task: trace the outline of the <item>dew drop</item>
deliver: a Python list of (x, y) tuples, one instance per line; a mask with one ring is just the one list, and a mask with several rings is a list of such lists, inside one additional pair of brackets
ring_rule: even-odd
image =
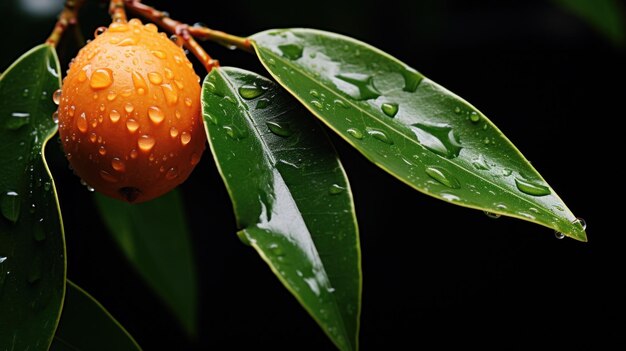
[(427, 174), (429, 176), (440, 183), (450, 188), (456, 189), (460, 188), (460, 183), (450, 172), (443, 168), (434, 166), (430, 166), (432, 167), (427, 167), (425, 171)]
[(177, 103), (178, 99), (178, 95), (174, 89), (171, 85), (172, 84), (162, 84), (161, 87), (164, 94), (166, 100), (169, 105), (173, 105)]
[(148, 74), (148, 80), (153, 84), (158, 85), (162, 83), (163, 82), (163, 78), (162, 77), (159, 73), (155, 72), (151, 72), (149, 73)]
[(381, 94), (376, 88), (373, 83), (373, 76), (357, 73), (347, 73), (335, 76), (339, 79), (345, 82), (350, 84), (349, 89), (342, 89), (341, 85), (339, 89), (351, 97), (357, 100), (365, 100), (378, 98)]
[(152, 106), (148, 108), (148, 115), (150, 119), (153, 123), (158, 125), (159, 124), (164, 120), (165, 116), (161, 109), (155, 106)]
[(348, 134), (355, 138), (360, 140), (363, 139), (364, 136), (362, 132), (355, 128), (349, 128), (347, 131)]
[(60, 105), (59, 104), (61, 100), (62, 90), (60, 89), (56, 89), (52, 96), (53, 100), (53, 101), (56, 105)]
[(334, 195), (340, 194), (344, 192), (347, 189), (337, 184), (332, 184), (328, 190), (329, 194)]
[(111, 110), (109, 114), (109, 119), (112, 121), (110, 122), (116, 123), (118, 122), (121, 116), (119, 112), (117, 110), (113, 109), (114, 110)]
[(109, 91), (107, 95), (107, 99), (108, 101), (112, 101), (116, 99), (117, 95), (114, 91)]
[(193, 153), (191, 156), (190, 163), (192, 166), (198, 164), (201, 158), (200, 154), (196, 153)]
[(140, 126), (138, 122), (134, 119), (131, 118), (126, 121), (126, 126), (129, 132), (134, 133), (139, 127)]
[(54, 112), (53, 111), (52, 118), (53, 122), (56, 124), (60, 123), (59, 122), (59, 115), (58, 110)]
[(461, 108), (459, 107), (455, 107), (454, 111), (456, 114), (460, 114), (461, 112)]
[(487, 163), (482, 154), (479, 154), (477, 158), (472, 161), (472, 164), (476, 169), (481, 170), (488, 170), (491, 168), (490, 167)]
[(107, 152), (105, 147), (104, 146), (100, 146), (98, 150), (98, 153), (103, 156), (106, 155)]
[(283, 137), (288, 137), (292, 135), (293, 133), (291, 129), (290, 128), (289, 124), (276, 122), (272, 121), (267, 121), (266, 124), (270, 131), (276, 135)]
[(154, 50), (153, 49), (152, 54), (158, 58), (163, 59), (165, 59), (166, 58), (166, 54), (162, 51), (158, 50)]
[(279, 45), (278, 47), (284, 57), (291, 60), (296, 60), (302, 57), (303, 52), (303, 48), (301, 45), (295, 44), (285, 44), (283, 45)]
[(431, 124), (417, 123), (410, 126), (411, 130), (415, 133), (419, 143), (429, 150), (441, 156), (451, 159), (457, 157), (461, 151), (462, 147), (455, 134), (451, 126), (444, 124)]
[(148, 135), (142, 135), (138, 140), (138, 146), (141, 151), (145, 152), (149, 152), (154, 146), (156, 142), (156, 140), (152, 137)]
[(127, 113), (132, 113), (134, 109), (134, 107), (132, 103), (128, 102), (129, 103), (126, 103), (124, 108)]
[(169, 169), (166, 174), (165, 177), (167, 180), (172, 180), (178, 177), (178, 173), (175, 168), (174, 169), (173, 167)]
[(175, 79), (174, 78), (174, 82), (176, 86), (177, 86), (179, 90), (183, 90), (184, 88), (183, 82), (181, 80)]
[(565, 238), (565, 234), (561, 232), (557, 231), (555, 231), (554, 234), (556, 238), (560, 240)]
[(271, 100), (270, 100), (266, 98), (262, 98), (258, 100), (258, 101), (255, 108), (258, 109), (264, 109), (268, 107), (271, 103)]
[(496, 219), (501, 217), (501, 215), (499, 214), (486, 211), (483, 211), (487, 217), (488, 216), (490, 218)]
[(313, 100), (309, 103), (315, 107), (319, 109), (323, 109), (323, 104), (319, 101), (317, 100)]
[(192, 106), (192, 102), (193, 102), (191, 98), (187, 97), (184, 100), (184, 102), (187, 107), (191, 107)]
[(80, 132), (85, 133), (87, 130), (88, 129), (88, 125), (85, 113), (83, 112), (76, 120), (77, 126)]
[(97, 137), (96, 133), (91, 133), (89, 137), (90, 142), (95, 143), (97, 139)]
[(378, 140), (390, 145), (393, 145), (394, 143), (387, 135), (386, 133), (381, 130), (373, 128), (367, 127), (366, 130), (367, 134)]
[(130, 152), (130, 158), (132, 159), (136, 159), (138, 157), (138, 153), (136, 149), (132, 149)]
[(345, 109), (349, 109), (350, 107), (346, 102), (340, 99), (336, 99), (335, 101), (334, 99), (334, 104)]
[(319, 97), (319, 92), (318, 94), (317, 90), (313, 89), (309, 91), (309, 93), (312, 97), (317, 98)]
[(111, 70), (107, 68), (101, 68), (94, 71), (91, 76), (90, 81), (90, 87), (97, 90), (106, 88), (110, 86), (113, 82), (113, 74)]
[(137, 44), (137, 38), (131, 37), (127, 37), (123, 39), (116, 45), (121, 46), (132, 46)]
[(397, 114), (399, 107), (398, 109), (398, 104), (392, 103), (384, 103), (381, 105), (381, 109), (385, 114), (386, 115), (393, 118)]
[(248, 100), (253, 99), (263, 94), (265, 91), (259, 87), (255, 85), (251, 85), (247, 84), (248, 85), (243, 85), (238, 88), (239, 95), (243, 98)]
[(191, 140), (191, 134), (190, 134), (187, 132), (183, 132), (181, 133), (181, 137), (180, 139), (183, 146), (188, 144)]
[(84, 82), (88, 79), (87, 72), (91, 70), (91, 65), (85, 65), (82, 70), (79, 71), (78, 76), (77, 78), (78, 82)]
[(125, 172), (126, 168), (125, 164), (124, 163), (121, 159), (116, 157), (111, 160), (111, 165), (114, 170), (120, 172)]
[(479, 114), (477, 112), (473, 111), (472, 110), (469, 117), (471, 122), (475, 123), (479, 122), (481, 118)]
[(129, 29), (127, 24), (125, 23), (114, 22), (109, 25), (109, 30), (112, 32), (125, 32)]
[(178, 129), (175, 127), (171, 127), (170, 130), (170, 136), (173, 138), (177, 137), (179, 133)]
[(109, 172), (102, 170), (100, 170), (99, 173), (102, 179), (108, 182), (113, 183), (115, 183), (119, 180), (114, 176), (109, 173)]
[(148, 88), (144, 78), (143, 77), (139, 72), (133, 70), (132, 75), (132, 79), (135, 89), (139, 95), (141, 95), (145, 94)]
[(172, 70), (166, 67), (164, 68), (165, 76), (168, 79), (172, 79), (174, 78), (174, 74)]
[(580, 224), (583, 230), (586, 230), (587, 224), (586, 226), (586, 221), (582, 218), (581, 217), (577, 217), (573, 222), (573, 224)]
[(12, 118), (8, 119), (5, 123), (5, 125), (8, 129), (15, 130), (16, 130), (29, 123), (30, 121), (30, 113), (22, 112), (14, 112), (10, 114)]
[(96, 28), (94, 32), (94, 37), (96, 38), (100, 35), (104, 33), (107, 29), (107, 28), (102, 26), (97, 28)]
[(546, 186), (528, 181), (520, 178), (515, 178), (515, 182), (518, 189), (522, 192), (529, 195), (536, 196), (545, 196), (551, 194), (550, 189)]
[(18, 193), (14, 191), (8, 191), (3, 194), (0, 198), (0, 211), (5, 218), (13, 223), (17, 222), (20, 213), (21, 205), (20, 197)]

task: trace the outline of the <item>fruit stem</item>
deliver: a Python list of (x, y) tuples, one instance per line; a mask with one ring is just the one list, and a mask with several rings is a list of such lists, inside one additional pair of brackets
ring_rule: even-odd
[(214, 30), (203, 26), (195, 25), (189, 29), (190, 34), (196, 38), (202, 40), (208, 40), (216, 42), (221, 45), (225, 46), (229, 48), (234, 47), (249, 52), (253, 52), (252, 46), (249, 39), (225, 33), (225, 32)]
[(124, 0), (110, 0), (109, 11), (110, 16), (111, 14), (112, 22), (118, 22), (125, 23), (127, 20), (127, 18), (124, 7)]
[(65, 4), (63, 9), (59, 15), (56, 23), (50, 35), (46, 40), (46, 44), (56, 47), (67, 27), (71, 25), (75, 25), (77, 23), (78, 13), (79, 9), (83, 4), (85, 0), (66, 0)]
[(214, 67), (219, 67), (219, 62), (211, 58), (211, 56), (198, 44), (190, 33), (190, 28), (188, 25), (170, 18), (168, 13), (157, 10), (150, 6), (141, 3), (141, 0), (123, 0), (128, 10), (144, 17), (157, 24), (169, 32), (176, 35), (178, 39), (182, 40), (184, 44), (204, 66), (209, 73)]

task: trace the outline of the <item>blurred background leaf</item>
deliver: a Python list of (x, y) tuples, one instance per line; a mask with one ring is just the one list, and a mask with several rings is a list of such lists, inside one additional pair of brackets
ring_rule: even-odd
[(95, 200), (101, 216), (110, 233), (126, 256), (138, 272), (162, 299), (178, 319), (186, 331), (191, 336), (195, 336), (197, 331), (197, 277), (191, 247), (190, 238), (183, 205), (176, 189), (158, 198), (139, 204), (130, 204), (95, 193)]
[(600, 33), (606, 37), (616, 45), (624, 45), (626, 41), (626, 14), (623, 2), (616, 0), (551, 0), (567, 10), (579, 17)]
[(50, 350), (55, 351), (140, 351), (140, 347), (133, 338), (98, 301), (77, 285), (68, 280), (62, 316), (52, 344)]

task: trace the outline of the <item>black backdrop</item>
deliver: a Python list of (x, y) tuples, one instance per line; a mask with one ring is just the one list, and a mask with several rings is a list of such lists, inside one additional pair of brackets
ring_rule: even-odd
[[(624, 173), (616, 168), (622, 159), (624, 134), (619, 125), (626, 115), (624, 62), (626, 50), (613, 44), (581, 20), (549, 1), (412, 1), (340, 1), (292, 2), (283, 0), (199, 2), (184, 0), (145, 2), (170, 12), (173, 17), (191, 23), (198, 21), (234, 34), (246, 35), (274, 27), (310, 27), (333, 31), (364, 40), (394, 55), (480, 108), (520, 149), (578, 216), (586, 218), (589, 243), (556, 239), (549, 229), (510, 218), (492, 219), (477, 211), (453, 206), (413, 191), (370, 163), (332, 134), (353, 188), (361, 234), (364, 280), (361, 344), (363, 350), (439, 349), (449, 346), (476, 346), (486, 348), (510, 349), (560, 346), (569, 349), (587, 349), (607, 343), (617, 350), (626, 346), (623, 234), (619, 212), (624, 194)], [(121, 321), (145, 349), (208, 350), (270, 349), (275, 350), (333, 350), (333, 345), (252, 250), (239, 242), (229, 199), (208, 151), (188, 181), (180, 187), (186, 200), (200, 280), (200, 333), (196, 341), (187, 341), (170, 314), (126, 262), (97, 217), (89, 194), (69, 172), (63, 159), (53, 161), (65, 218), (70, 278), (92, 293)], [(34, 18), (22, 11), (14, 0), (0, 4), (5, 20), (0, 25), (4, 43), (0, 62), (4, 68), (20, 54), (45, 39), (54, 22), (54, 15)], [(253, 56), (208, 44), (203, 46), (223, 64), (264, 72)], [(83, 18), (85, 34), (106, 23), (106, 10), (93, 0)], [(63, 44), (60, 51), (65, 67), (73, 52)]]

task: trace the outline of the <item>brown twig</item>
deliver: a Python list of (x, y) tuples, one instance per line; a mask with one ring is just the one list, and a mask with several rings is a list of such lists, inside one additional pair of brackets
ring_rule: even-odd
[(56, 47), (67, 27), (71, 25), (76, 25), (78, 16), (77, 15), (80, 8), (83, 4), (85, 0), (66, 0), (64, 7), (60, 14), (59, 13), (58, 19), (50, 35), (46, 40), (46, 44)]
[(127, 9), (132, 12), (144, 17), (160, 26), (169, 32), (176, 35), (179, 39), (183, 40), (184, 44), (205, 67), (208, 73), (215, 67), (219, 67), (219, 62), (211, 58), (211, 56), (198, 44), (190, 33), (190, 27), (186, 24), (180, 22), (170, 18), (168, 13), (159, 11), (154, 8), (144, 4), (139, 0), (124, 0)]
[(111, 16), (112, 20), (112, 22), (120, 22), (125, 23), (127, 20), (127, 18), (124, 7), (124, 0), (110, 0), (109, 12)]

